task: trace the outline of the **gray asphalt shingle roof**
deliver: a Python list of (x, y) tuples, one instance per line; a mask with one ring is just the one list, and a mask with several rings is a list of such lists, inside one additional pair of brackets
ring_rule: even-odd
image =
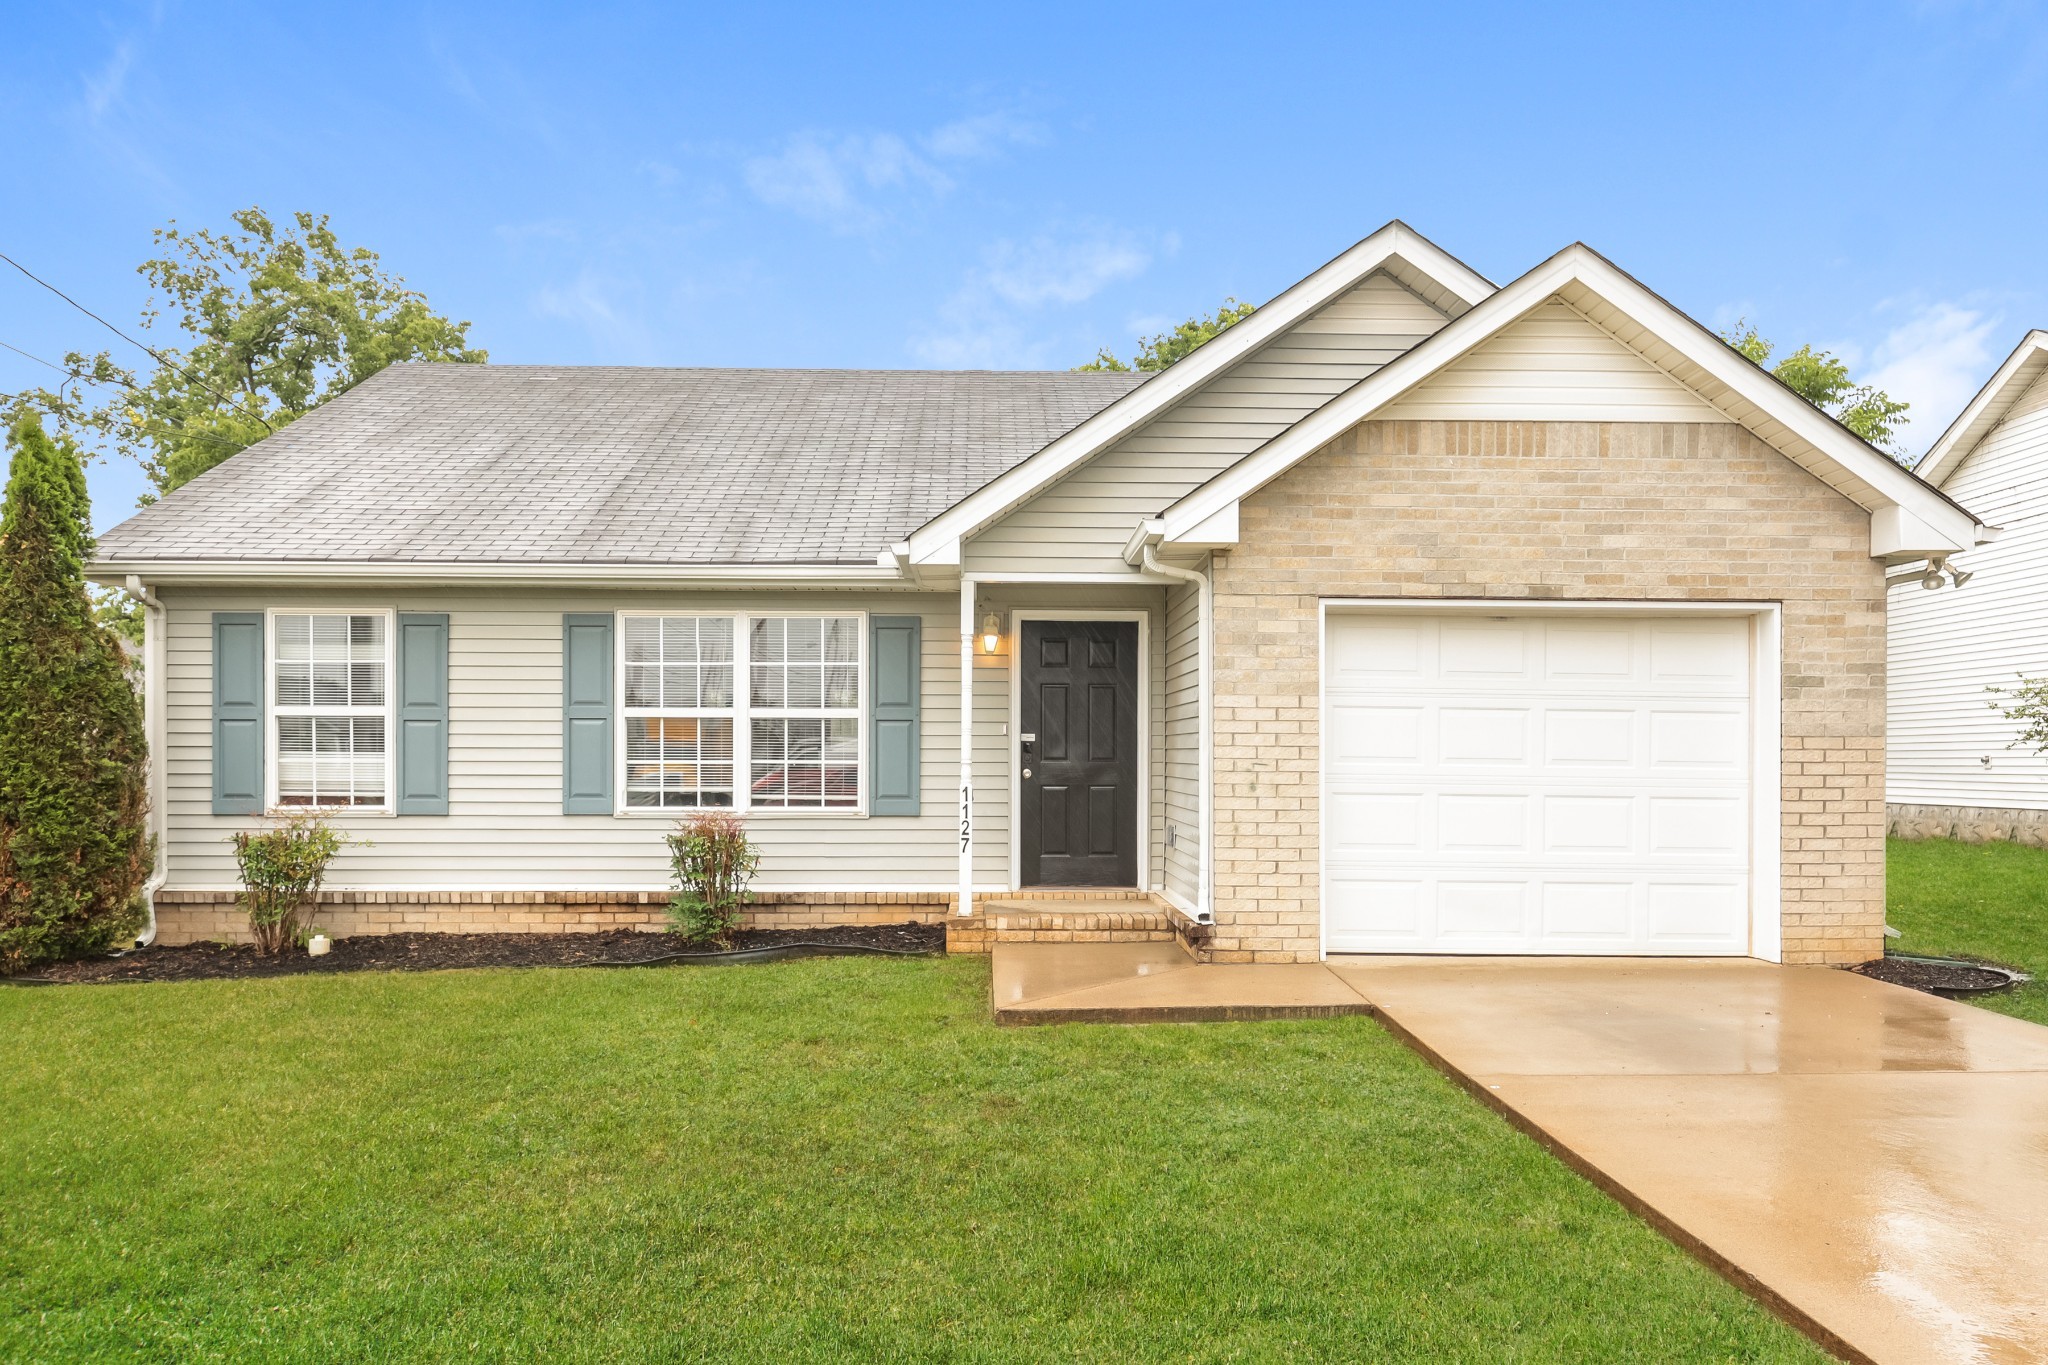
[(1143, 375), (1061, 372), (771, 370), (410, 364), (391, 367), (103, 534), (98, 551), (103, 560), (206, 560), (627, 563), (872, 563), (877, 553), (1135, 387)]

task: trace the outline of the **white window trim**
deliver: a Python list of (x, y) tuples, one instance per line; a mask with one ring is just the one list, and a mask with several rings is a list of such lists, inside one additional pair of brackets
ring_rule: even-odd
[[(614, 650), (614, 814), (616, 818), (673, 820), (694, 811), (725, 810), (755, 818), (781, 819), (814, 817), (867, 818), (870, 809), (869, 707), (870, 703), (869, 613), (861, 609), (828, 608), (744, 611), (680, 609), (619, 611)], [(730, 711), (686, 707), (688, 714), (716, 717), (730, 714), (733, 719), (734, 803), (728, 807), (629, 806), (627, 800), (626, 627), (628, 618), (709, 617), (731, 620), (734, 626), (734, 704)], [(796, 806), (754, 806), (751, 797), (752, 780), (751, 623), (757, 619), (834, 618), (857, 619), (857, 706), (850, 712), (816, 710), (818, 715), (833, 718), (853, 717), (857, 724), (857, 801), (852, 807)], [(761, 708), (765, 714), (788, 713), (785, 708)]]
[[(385, 791), (382, 805), (312, 805), (290, 807), (294, 811), (318, 812), (328, 816), (395, 816), (394, 792), (397, 781), (396, 660), (398, 641), (395, 629), (396, 610), (388, 607), (319, 606), (266, 608), (264, 642), (265, 811), (281, 810), (279, 787), (280, 763), (277, 720), (283, 714), (276, 700), (276, 617), (283, 616), (373, 616), (384, 618), (386, 646), (384, 704), (379, 710), (385, 721)], [(291, 707), (289, 714), (310, 714), (335, 708)], [(350, 714), (372, 714), (371, 708), (343, 708)]]

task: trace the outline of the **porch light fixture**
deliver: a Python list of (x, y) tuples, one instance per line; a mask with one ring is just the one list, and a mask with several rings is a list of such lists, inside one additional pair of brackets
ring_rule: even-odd
[(1001, 624), (997, 615), (992, 612), (985, 615), (982, 624), (982, 646), (985, 654), (992, 655), (997, 653), (1001, 638)]

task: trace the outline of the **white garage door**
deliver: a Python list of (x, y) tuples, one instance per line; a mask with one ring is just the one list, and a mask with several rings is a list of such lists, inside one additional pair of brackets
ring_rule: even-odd
[(1325, 934), (1330, 952), (1625, 954), (1745, 954), (1749, 947), (1750, 858), (1751, 632), (1747, 617), (1497, 617), (1332, 611), (1328, 615), (1325, 657)]

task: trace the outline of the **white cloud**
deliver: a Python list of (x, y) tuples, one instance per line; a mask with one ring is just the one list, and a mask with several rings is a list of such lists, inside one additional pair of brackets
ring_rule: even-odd
[(763, 203), (790, 210), (847, 232), (869, 230), (885, 220), (889, 196), (918, 192), (934, 197), (948, 193), (956, 182), (941, 164), (986, 159), (1013, 145), (1032, 145), (1044, 140), (1039, 126), (1001, 113), (956, 120), (921, 136), (909, 138), (890, 132), (836, 132), (812, 130), (792, 134), (772, 151), (744, 158), (740, 172), (749, 190)]
[(1008, 145), (1037, 145), (1045, 141), (1045, 131), (1041, 126), (1009, 115), (997, 113), (970, 117), (944, 125), (922, 138), (921, 143), (931, 155), (945, 159), (977, 159), (994, 155)]
[(1925, 451), (1983, 383), (1992, 368), (1993, 356), (1988, 342), (2000, 318), (1946, 301), (1924, 306), (1888, 333), (1871, 351), (1871, 368), (1860, 378), (1911, 405), (1903, 441), (1913, 455)]
[(870, 200), (870, 192), (920, 186), (937, 195), (951, 188), (951, 180), (931, 162), (918, 155), (904, 139), (893, 134), (843, 134), (800, 133), (788, 139), (778, 153), (748, 159), (741, 170), (747, 186), (763, 203), (786, 208), (846, 230), (873, 225), (881, 216)]
[(1137, 275), (1149, 265), (1151, 256), (1128, 237), (1095, 236), (1084, 240), (1062, 242), (1042, 235), (1022, 243), (1002, 241), (989, 250), (981, 281), (992, 294), (1018, 307), (1033, 308), (1049, 303), (1074, 304), (1086, 301), (1110, 283)]
[(1027, 368), (1044, 366), (1055, 343), (1042, 326), (1027, 329), (1026, 322), (1047, 310), (1072, 307), (1092, 299), (1109, 285), (1142, 273), (1151, 263), (1152, 253), (1132, 234), (1095, 229), (1067, 239), (1044, 233), (1024, 241), (1000, 240), (984, 251), (983, 262), (940, 307), (935, 327), (911, 340), (911, 350), (928, 363), (944, 367)]
[(90, 119), (97, 123), (120, 100), (135, 62), (138, 49), (133, 39), (123, 38), (117, 44), (108, 62), (96, 73), (87, 74), (83, 79), (85, 107)]
[(604, 351), (607, 359), (645, 364), (656, 352), (650, 332), (644, 322), (616, 301), (621, 295), (638, 296), (641, 291), (625, 282), (610, 280), (587, 268), (565, 283), (544, 285), (533, 294), (531, 305), (536, 313), (581, 327)]

